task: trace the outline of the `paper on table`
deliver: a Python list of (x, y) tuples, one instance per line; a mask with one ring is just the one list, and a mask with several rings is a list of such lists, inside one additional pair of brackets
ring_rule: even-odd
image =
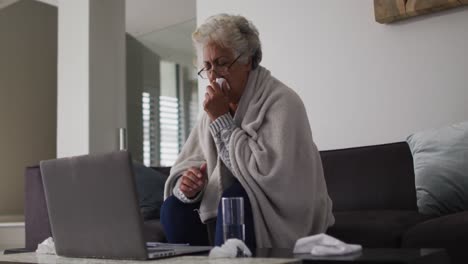
[(55, 245), (52, 237), (50, 237), (48, 238), (38, 245), (38, 247), (36, 251), (36, 253), (41, 254), (48, 254), (55, 255), (56, 253), (55, 249)]
[(244, 257), (248, 257), (252, 256), (252, 253), (242, 240), (236, 239), (229, 239), (220, 247), (215, 247), (210, 251), (209, 256), (211, 258), (229, 258)]
[(349, 254), (361, 251), (363, 246), (355, 244), (347, 244), (331, 236), (324, 234), (315, 235), (302, 238), (297, 240), (293, 252), (297, 254), (300, 253), (308, 253), (315, 256), (336, 256)]

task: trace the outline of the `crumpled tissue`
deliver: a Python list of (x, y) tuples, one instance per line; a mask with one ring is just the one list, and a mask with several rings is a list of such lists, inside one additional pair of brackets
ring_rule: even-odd
[[(225, 78), (216, 78), (216, 80), (215, 80), (218, 84), (220, 87), (224, 92), (229, 91), (231, 90), (231, 88), (229, 84)], [(226, 83), (226, 86), (223, 86), (223, 83)], [(226, 88), (226, 91), (225, 90)]]
[(226, 258), (247, 257), (251, 257), (252, 255), (251, 251), (249, 249), (242, 240), (236, 239), (229, 239), (220, 247), (215, 247), (210, 251), (209, 256), (211, 258)]
[(337, 256), (350, 254), (362, 251), (362, 246), (357, 244), (347, 244), (331, 236), (321, 233), (323, 234), (319, 234), (298, 239), (296, 242), (293, 253), (309, 253), (315, 256)]
[(56, 253), (55, 249), (55, 245), (52, 237), (50, 237), (48, 238), (38, 245), (38, 247), (36, 251), (36, 253), (41, 254), (48, 254), (55, 255)]

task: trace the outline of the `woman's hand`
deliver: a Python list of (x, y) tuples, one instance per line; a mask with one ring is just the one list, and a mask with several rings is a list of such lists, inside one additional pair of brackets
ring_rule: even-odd
[(193, 167), (184, 172), (181, 182), (180, 187), (180, 191), (189, 199), (194, 197), (203, 189), (207, 182), (206, 169), (207, 163), (203, 163), (200, 168)]
[(212, 121), (215, 121), (219, 117), (229, 112), (229, 102), (228, 98), (221, 88), (216, 82), (212, 82), (211, 84), (207, 86), (205, 95), (205, 99), (203, 103), (204, 109)]

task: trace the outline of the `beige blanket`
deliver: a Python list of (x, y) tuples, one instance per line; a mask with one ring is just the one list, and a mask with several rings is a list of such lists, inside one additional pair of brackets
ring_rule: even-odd
[[(269, 71), (260, 66), (250, 73), (246, 88), (239, 103), (234, 119), (238, 127), (232, 134), (229, 148), (234, 177), (238, 180), (247, 192), (252, 206), (257, 247), (292, 248), (298, 238), (323, 232), (334, 223), (331, 200), (328, 195), (319, 153), (313, 141), (310, 126), (303, 103), (295, 92), (270, 75)], [(209, 130), (210, 119), (204, 113), (201, 119), (190, 135), (172, 169), (165, 187), (165, 198), (171, 195), (176, 181), (185, 170), (192, 166), (199, 167), (202, 163), (207, 162), (208, 185), (204, 189), (199, 213), (202, 221), (216, 217), (218, 204), (223, 190), (232, 182), (232, 175), (221, 162), (214, 142)]]

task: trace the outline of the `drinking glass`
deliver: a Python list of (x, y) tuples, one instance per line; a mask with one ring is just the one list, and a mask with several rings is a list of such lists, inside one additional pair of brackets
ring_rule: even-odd
[(223, 227), (223, 234), (224, 242), (231, 238), (236, 238), (245, 241), (245, 235), (244, 212), (244, 199), (241, 197), (222, 197), (222, 205)]

